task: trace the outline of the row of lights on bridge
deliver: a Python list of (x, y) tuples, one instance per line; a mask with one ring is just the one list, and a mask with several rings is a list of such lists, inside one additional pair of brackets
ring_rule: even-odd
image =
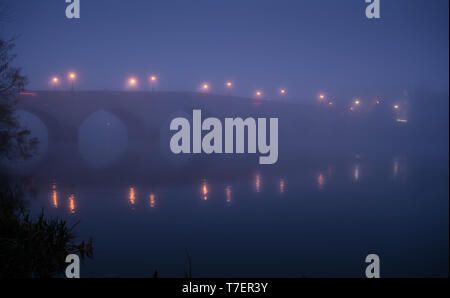
[[(362, 104), (362, 101), (358, 98), (357, 98), (353, 100), (350, 106), (350, 111), (355, 112), (353, 111), (357, 111)], [(328, 102), (329, 107), (334, 105), (334, 101), (327, 99), (326, 95), (322, 93), (321, 92), (318, 96), (318, 100), (321, 102)], [(398, 104), (394, 104), (393, 107), (394, 110), (400, 110), (400, 105)], [(378, 105), (382, 104), (382, 101), (380, 99), (376, 99), (375, 102), (376, 105)]]
[[(135, 77), (129, 77), (126, 83), (129, 88), (136, 88), (138, 85), (138, 79)], [(71, 84), (73, 90), (74, 83), (77, 78), (77, 74), (74, 72), (70, 72), (66, 75), (68, 79)], [(350, 107), (350, 111), (355, 111), (361, 104), (361, 99), (355, 99)], [(153, 89), (158, 80), (157, 75), (151, 75), (148, 79), (153, 91)], [(201, 84), (200, 89), (203, 92), (208, 92), (211, 88), (210, 84), (205, 82)], [(55, 76), (51, 78), (51, 83), (55, 86), (59, 85), (60, 81), (61, 81), (59, 77)], [(257, 98), (262, 98), (264, 93), (260, 90), (256, 90), (253, 95)], [(229, 81), (225, 81), (225, 87), (230, 90), (233, 88), (233, 82)], [(318, 96), (319, 101), (327, 101), (326, 95), (321, 92)], [(283, 88), (279, 90), (279, 95), (283, 96), (287, 94), (287, 90)], [(334, 103), (333, 100), (328, 100), (328, 105), (333, 107)], [(393, 107), (394, 110), (399, 110), (400, 106), (396, 103)], [(382, 103), (378, 98), (375, 103), (378, 105)]]
[[(126, 84), (128, 88), (135, 88), (139, 85), (139, 81), (135, 76), (127, 78)], [(69, 72), (67, 77), (73, 88), (73, 85), (77, 78), (77, 74), (74, 72)], [(156, 75), (151, 75), (148, 79), (153, 90), (155, 84), (157, 83), (158, 79)], [(203, 92), (207, 92), (211, 90), (211, 85), (205, 82), (201, 84), (200, 89)], [(55, 87), (61, 83), (61, 79), (57, 76), (51, 77), (51, 84)], [(225, 87), (230, 90), (233, 88), (234, 84), (230, 81), (225, 81)], [(261, 90), (257, 90), (253, 93), (256, 97), (260, 98), (263, 96), (263, 92)], [(283, 88), (279, 90), (279, 95), (287, 95), (287, 90)]]

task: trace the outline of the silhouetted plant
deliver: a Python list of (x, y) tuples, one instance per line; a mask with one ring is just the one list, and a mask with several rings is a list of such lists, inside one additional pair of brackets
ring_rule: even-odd
[(30, 131), (26, 128), (22, 126), (17, 118), (14, 114), (19, 93), (24, 91), (27, 82), (27, 78), (21, 74), (21, 69), (12, 66), (12, 63), (17, 55), (11, 54), (14, 44), (12, 40), (7, 41), (0, 39), (0, 155), (2, 158), (13, 159), (21, 158), (26, 159), (30, 158), (36, 151), (39, 139), (30, 137)]
[(22, 195), (18, 187), (14, 189), (6, 189), (0, 193), (0, 278), (9, 278), (40, 277), (48, 278), (64, 272), (66, 266), (65, 259), (68, 254), (74, 253), (79, 255), (82, 259), (86, 257), (91, 258), (93, 249), (92, 240), (78, 244), (74, 242), (76, 237), (73, 231), (74, 226), (68, 227), (65, 221), (57, 218), (53, 219), (46, 218), (43, 211), (40, 214), (36, 219), (33, 219), (26, 210)]

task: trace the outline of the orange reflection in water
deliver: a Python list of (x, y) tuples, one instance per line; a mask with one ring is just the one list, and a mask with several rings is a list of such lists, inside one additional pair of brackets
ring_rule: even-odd
[(255, 186), (256, 192), (260, 192), (261, 190), (261, 176), (260, 174), (256, 174), (255, 179)]
[(227, 186), (225, 189), (226, 197), (226, 201), (227, 203), (231, 203), (231, 186)]
[(150, 201), (150, 207), (153, 208), (154, 208), (156, 204), (155, 197), (155, 196), (152, 192), (149, 197)]
[(69, 207), (70, 213), (74, 214), (76, 211), (75, 199), (75, 195), (73, 194), (71, 194), (68, 199), (69, 201)]
[(355, 164), (353, 176), (355, 182), (358, 182), (360, 177), (360, 167), (358, 163), (356, 166)]
[(319, 173), (319, 175), (317, 179), (318, 188), (321, 190), (324, 188), (325, 182), (325, 178), (323, 174), (324, 173)]
[(208, 200), (208, 186), (206, 181), (205, 179), (202, 183), (201, 191), (203, 196), (203, 200)]
[(395, 179), (398, 175), (399, 171), (399, 162), (398, 158), (396, 158), (394, 159), (393, 170), (393, 175)]
[(58, 195), (56, 185), (56, 183), (53, 183), (52, 186), (52, 204), (54, 208), (58, 208)]
[(280, 179), (279, 184), (279, 190), (281, 194), (285, 192), (285, 185), (286, 187), (284, 179)]
[(136, 192), (134, 187), (130, 187), (129, 190), (129, 196), (128, 194), (129, 203), (131, 204), (132, 208), (134, 208), (136, 201)]

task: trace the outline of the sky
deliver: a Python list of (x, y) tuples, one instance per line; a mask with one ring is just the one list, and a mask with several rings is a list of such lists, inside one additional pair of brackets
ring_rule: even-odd
[(448, 94), (449, 66), (449, 0), (381, 0), (381, 19), (370, 20), (365, 17), (365, 0), (244, 0), (177, 0), (81, 0), (81, 19), (67, 19), (65, 15), (65, 0), (3, 0), (8, 8), (6, 17), (0, 23), (0, 38), (16, 37), (16, 65), (22, 67), (30, 82), (28, 88), (35, 90), (48, 89), (50, 78), (56, 74), (64, 80), (69, 69), (78, 73), (77, 88), (85, 90), (111, 89), (124, 90), (126, 78), (132, 75), (138, 77), (141, 90), (149, 89), (147, 81), (150, 74), (158, 75), (158, 89), (172, 91), (195, 91), (202, 82), (208, 82), (214, 92), (223, 94), (225, 81), (230, 79), (234, 84), (234, 95), (249, 96), (258, 88), (268, 95), (276, 93), (279, 88), (286, 88), (290, 96), (301, 98), (321, 92), (332, 94), (354, 94), (384, 92), (414, 88), (427, 88)]

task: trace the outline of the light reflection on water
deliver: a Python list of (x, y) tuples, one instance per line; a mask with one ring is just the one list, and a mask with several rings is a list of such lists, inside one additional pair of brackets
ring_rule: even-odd
[(279, 182), (279, 190), (280, 194), (283, 194), (285, 192), (285, 188), (286, 186), (285, 181), (284, 179), (280, 179)]
[(152, 192), (149, 197), (150, 208), (155, 208), (156, 205), (155, 196)]
[(259, 173), (255, 175), (255, 186), (256, 192), (259, 192), (257, 193), (261, 192), (261, 176)]
[(354, 166), (353, 173), (353, 178), (355, 182), (358, 182), (360, 178), (360, 166), (361, 165), (357, 164)]
[(400, 161), (398, 157), (395, 157), (393, 161), (393, 175), (394, 179), (398, 178), (399, 174), (400, 165)]
[(58, 194), (57, 190), (56, 183), (52, 183), (52, 191), (51, 196), (52, 200), (52, 204), (54, 208), (58, 208)]
[(319, 190), (323, 190), (325, 185), (325, 178), (323, 173), (319, 173), (318, 177), (317, 178), (317, 182)]
[(135, 187), (129, 187), (128, 195), (128, 199), (132, 209), (134, 210), (136, 202), (136, 196)]
[(203, 180), (201, 188), (202, 195), (202, 199), (205, 201), (209, 200), (208, 199), (208, 185), (206, 180)]
[(227, 186), (225, 189), (226, 197), (226, 203), (230, 204), (231, 202), (231, 186)]
[[(335, 173), (335, 167), (330, 165), (325, 168), (325, 171), (319, 171), (316, 177), (316, 185), (318, 190), (321, 191), (325, 190), (325, 186), (329, 183)], [(138, 197), (136, 186), (129, 186), (127, 189), (127, 201), (132, 210), (136, 210)], [(208, 182), (212, 179), (202, 179), (200, 185), (201, 197), (202, 201), (207, 201), (212, 198), (210, 190), (211, 184)], [(51, 207), (58, 210), (59, 204), (60, 194), (58, 190), (57, 183), (53, 181), (50, 189)], [(400, 159), (397, 157), (393, 159), (392, 168), (394, 181), (403, 172), (407, 168), (403, 165), (401, 165)], [(258, 173), (254, 175), (250, 182), (255, 193), (262, 193), (262, 174), (258, 172)], [(76, 195), (72, 192), (67, 195), (68, 209), (69, 213), (72, 214), (79, 213), (76, 204)], [(280, 194), (284, 194), (287, 191), (286, 178), (270, 178), (273, 179), (277, 179), (277, 187), (276, 191)], [(356, 182), (360, 180), (361, 163), (359, 162), (353, 165), (351, 181)], [(232, 185), (225, 185), (223, 189), (225, 190), (225, 201), (227, 205), (230, 205), (232, 201)], [(155, 208), (157, 204), (156, 199), (156, 195), (152, 190), (148, 192), (148, 206), (151, 208)], [(240, 193), (234, 193), (237, 197), (246, 196), (244, 190), (244, 194)], [(276, 189), (267, 188), (265, 192), (271, 192)], [(212, 181), (212, 185), (216, 185), (216, 181)], [(297, 184), (302, 181), (297, 180)], [(274, 185), (269, 183), (268, 185)]]
[(75, 195), (73, 194), (71, 194), (68, 199), (69, 203), (69, 207), (70, 213), (75, 214), (76, 212), (76, 208)]
[[(433, 228), (437, 223), (432, 222), (446, 216), (425, 220), (417, 202), (424, 199), (416, 193), (432, 193), (434, 189), (426, 188), (425, 192), (419, 184), (407, 181), (405, 159), (391, 158), (381, 165), (367, 166), (365, 159), (353, 160), (339, 164), (324, 163), (291, 171), (269, 172), (263, 169), (253, 170), (243, 175), (218, 177), (199, 175), (185, 184), (179, 181), (147, 184), (131, 183), (123, 185), (113, 183), (109, 186), (76, 185), (76, 181), (63, 181), (49, 182), (45, 188), (45, 202), (40, 200), (55, 214), (63, 217), (74, 213), (80, 222), (76, 233), (83, 238), (93, 237), (96, 248), (96, 258), (89, 267), (94, 274), (105, 276), (104, 264), (108, 262), (108, 256), (118, 256), (122, 259), (113, 273), (145, 275), (151, 266), (160, 266), (171, 276), (177, 277), (179, 264), (172, 259), (181, 257), (175, 253), (180, 250), (182, 260), (185, 246), (195, 254), (198, 273), (234, 274), (259, 271), (253, 266), (263, 259), (267, 260), (268, 275), (280, 273), (292, 276), (305, 272), (333, 272), (334, 266), (316, 261), (334, 254), (326, 249), (338, 248), (343, 254), (338, 257), (350, 263), (359, 261), (352, 257), (381, 246), (385, 255), (410, 246), (416, 239), (389, 242), (384, 239), (400, 239), (396, 233), (401, 233), (404, 240), (412, 229), (421, 229), (428, 220)], [(442, 193), (436, 193), (431, 200), (424, 201), (428, 205), (441, 198), (442, 203)], [(127, 242), (126, 248), (115, 245), (122, 240)], [(416, 258), (424, 257), (422, 253), (412, 251)], [(408, 203), (415, 196), (416, 203)], [(437, 243), (430, 243), (429, 247), (436, 247)], [(353, 243), (350, 248), (342, 243)], [(43, 205), (36, 204), (36, 211)], [(360, 178), (363, 168), (364, 179)], [(141, 260), (147, 260), (144, 267)], [(380, 206), (375, 209), (367, 206)], [(441, 207), (435, 210), (445, 210)]]
[[(334, 166), (328, 166), (325, 171), (319, 171), (316, 177), (316, 186), (319, 191), (325, 190), (325, 187), (330, 181), (335, 172)], [(216, 185), (217, 182), (213, 181), (210, 184), (211, 179), (201, 179), (200, 187), (201, 197), (202, 201), (208, 201), (211, 197), (210, 185)], [(129, 186), (127, 189), (127, 194), (126, 199), (132, 210), (135, 210), (138, 205), (137, 203), (138, 199), (137, 190), (138, 187), (134, 186)], [(273, 189), (267, 188), (265, 191), (269, 193), (275, 191), (281, 194), (285, 194), (287, 190), (286, 178), (276, 178), (272, 177), (271, 180), (276, 179), (277, 183), (277, 189)], [(51, 206), (56, 209), (59, 207), (59, 195), (56, 182), (52, 182), (50, 190)], [(258, 173), (253, 176), (250, 183), (253, 187), (254, 193), (263, 193), (262, 188), (262, 174)], [(67, 198), (68, 202), (68, 209), (70, 214), (78, 213), (76, 205), (76, 198), (74, 193), (70, 193)], [(358, 163), (354, 164), (352, 177), (350, 181), (357, 182), (360, 180), (360, 172), (361, 166), (359, 161)], [(224, 185), (225, 197), (225, 201), (229, 206), (232, 201), (232, 185)], [(398, 158), (393, 158), (393, 175), (394, 179), (398, 176), (401, 171), (400, 162)], [(151, 208), (155, 208), (157, 204), (156, 199), (156, 195), (152, 190), (148, 192), (148, 206)], [(246, 197), (245, 193), (235, 193), (235, 195), (239, 197)], [(301, 184), (298, 178), (293, 180), (297, 180), (297, 184)], [(274, 185), (269, 183), (268, 185)]]

